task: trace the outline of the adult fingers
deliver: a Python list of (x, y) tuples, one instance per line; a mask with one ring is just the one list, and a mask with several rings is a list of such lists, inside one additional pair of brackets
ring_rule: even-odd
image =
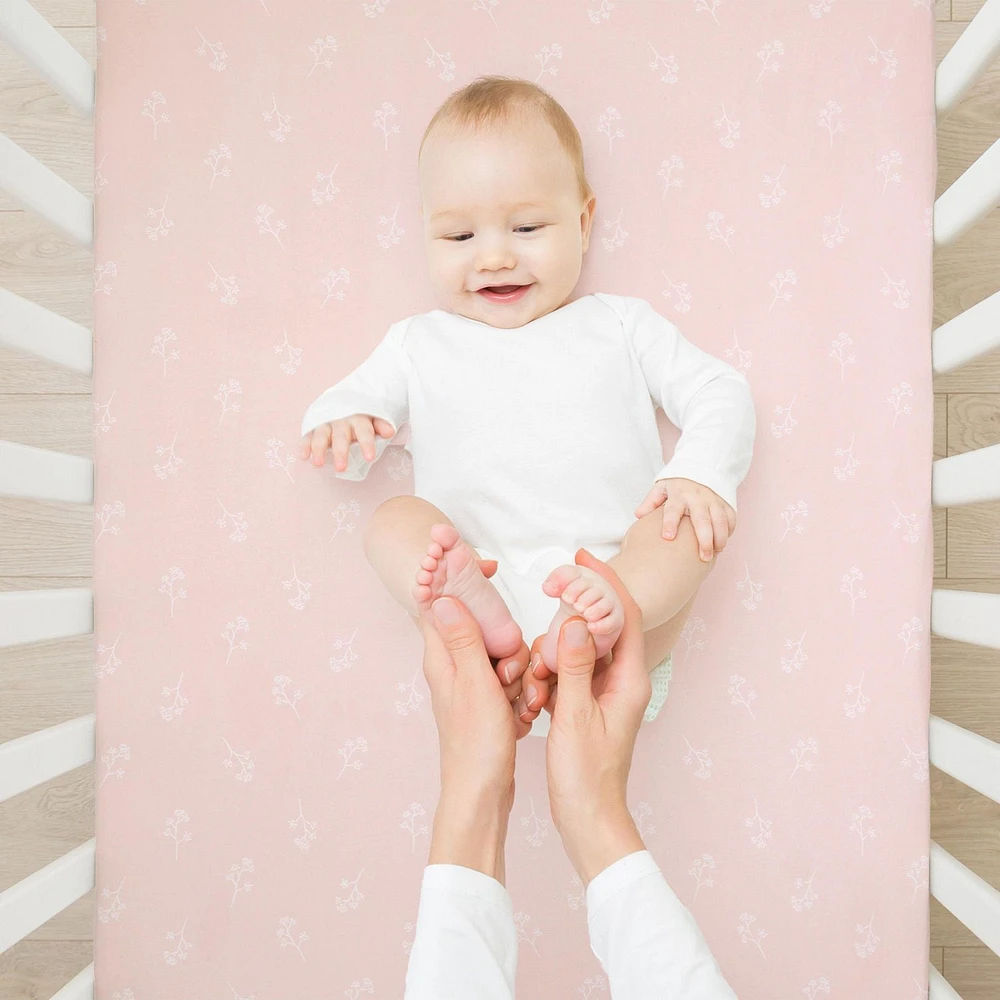
[(498, 566), (498, 562), (494, 559), (486, 560), (477, 558), (477, 561), (482, 572), (485, 577), (489, 578), (496, 573)]
[(479, 625), (462, 602), (454, 597), (440, 597), (432, 605), (429, 614), (430, 621), (448, 652), (456, 671), (474, 678), (485, 673), (484, 666), (492, 673), (493, 669), (484, 645)]
[(544, 664), (541, 658), (540, 648), (544, 635), (539, 635), (532, 643), (529, 660), (529, 669), (522, 675), (522, 687), (524, 694), (521, 704), (522, 717), (532, 720), (540, 714), (543, 707), (547, 706), (556, 677)]
[(594, 703), (592, 684), (595, 661), (595, 648), (587, 623), (582, 617), (574, 615), (565, 620), (560, 628), (557, 656), (558, 676), (561, 693), (560, 702), (564, 702), (571, 715), (585, 718), (593, 711)]

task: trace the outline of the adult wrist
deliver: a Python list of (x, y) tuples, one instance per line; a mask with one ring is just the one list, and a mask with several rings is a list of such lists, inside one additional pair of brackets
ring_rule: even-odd
[(627, 855), (647, 849), (627, 808), (623, 806), (575, 816), (571, 821), (560, 823), (559, 830), (567, 856), (581, 879), (585, 890), (591, 881), (606, 868)]
[(428, 864), (454, 864), (480, 871), (505, 885), (505, 845), (510, 809), (502, 797), (488, 793), (460, 793), (443, 791), (435, 813)]

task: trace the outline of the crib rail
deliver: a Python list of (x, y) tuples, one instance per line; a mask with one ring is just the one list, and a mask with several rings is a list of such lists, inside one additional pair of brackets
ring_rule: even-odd
[(5, 135), (0, 132), (0, 188), (24, 208), (35, 213), (61, 230), (78, 243), (90, 247), (93, 241), (93, 220), (92, 201), (24, 150)]
[(964, 365), (1000, 346), (1000, 290), (936, 328), (932, 336), (932, 362), (934, 374), (944, 374)]
[(0, 345), (33, 355), (74, 371), (90, 375), (93, 367), (93, 346), (91, 332), (85, 327), (24, 298), (0, 286)]
[[(94, 888), (96, 839), (90, 840), (0, 894), (0, 953), (6, 950)], [(94, 115), (95, 75), (88, 63), (26, 0), (4, 0), (0, 5), (0, 36), (83, 116)], [(91, 714), (0, 745), (0, 802), (95, 760), (95, 716)], [(93, 202), (0, 133), (0, 190), (84, 246), (93, 246)], [(94, 365), (90, 330), (0, 287), (0, 344), (89, 375)], [(93, 592), (85, 587), (0, 593), (0, 647), (93, 633)], [(0, 495), (93, 503), (93, 462), (74, 456), (0, 440)], [(996, 953), (1000, 954), (1000, 894), (936, 843), (931, 843), (929, 891)], [(936, 69), (935, 103), (939, 121), (949, 114), (1000, 53), (1000, 0), (988, 0)], [(935, 247), (953, 243), (1000, 204), (1000, 139), (935, 200), (933, 215)], [(995, 801), (1000, 801), (1000, 745), (933, 715), (928, 722), (930, 763)], [(935, 373), (948, 372), (1000, 346), (1000, 291), (963, 312), (933, 333), (932, 362)], [(1000, 595), (936, 589), (932, 593), (931, 632), (959, 641), (1000, 649)], [(938, 460), (933, 465), (932, 502), (938, 507), (1000, 499), (1000, 445)], [(94, 970), (91, 964), (56, 994), (53, 1000), (94, 1000)], [(932, 965), (929, 970), (930, 1000), (962, 1000)]]
[(935, 102), (938, 121), (943, 120), (972, 88), (1000, 53), (1000, 2), (996, 0), (987, 0), (959, 38), (938, 65), (935, 81)]
[(0, 6), (0, 33), (10, 48), (19, 53), (26, 63), (82, 114), (93, 118), (95, 95), (95, 73), (85, 58), (26, 0), (5, 0)]
[(952, 244), (991, 212), (1000, 202), (1000, 139), (998, 139), (947, 189), (935, 200), (933, 229), (935, 247), (941, 248)]

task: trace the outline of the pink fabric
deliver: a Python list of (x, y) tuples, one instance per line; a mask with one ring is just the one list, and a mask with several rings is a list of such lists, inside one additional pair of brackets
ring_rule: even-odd
[[(485, 72), (528, 77), (550, 90), (577, 122), (599, 203), (579, 290), (644, 296), (693, 341), (748, 373), (759, 411), (756, 459), (740, 494), (740, 527), (700, 592), (675, 656), (669, 699), (657, 720), (639, 733), (628, 800), (648, 847), (697, 919), (740, 998), (923, 998), (928, 958), (928, 634), (931, 579), (931, 209), (935, 185), (931, 0), (626, 3), (527, 1), (101, 3), (97, 111), (95, 578), (98, 699), (97, 997), (400, 997), (438, 790), (436, 733), (415, 630), (365, 562), (359, 531), (379, 502), (412, 486), (403, 451), (392, 448), (364, 483), (347, 483), (292, 458), (305, 405), (362, 360), (394, 320), (441, 305), (427, 282), (415, 165), (424, 125), (447, 94)], [(543, 739), (521, 741), (506, 865), (521, 937), (518, 997), (604, 996), (608, 985), (587, 945), (582, 889), (562, 851), (546, 805)], [(661, 416), (667, 455), (678, 434)]]

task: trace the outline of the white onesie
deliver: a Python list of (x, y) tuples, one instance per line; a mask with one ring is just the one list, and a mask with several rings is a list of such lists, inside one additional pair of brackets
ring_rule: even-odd
[[(409, 422), (407, 449), (413, 460), (414, 494), (436, 505), (483, 558), (498, 560), (494, 582), (521, 628), (527, 645), (547, 628), (560, 603), (542, 592), (541, 583), (554, 567), (572, 563), (580, 546), (605, 562), (617, 554), (637, 508), (657, 479), (686, 478), (709, 487), (736, 510), (736, 491), (750, 467), (756, 418), (748, 380), (731, 366), (694, 346), (644, 299), (593, 292), (514, 329), (504, 329), (439, 309), (395, 321), (366, 360), (308, 406), (300, 432), (358, 413), (385, 418), (397, 432), (393, 439), (375, 437), (376, 461)], [(665, 464), (653, 404), (658, 404), (681, 433), (670, 460)], [(371, 466), (354, 441), (340, 479), (364, 480)], [(547, 714), (543, 712), (533, 729), (547, 731)]]

